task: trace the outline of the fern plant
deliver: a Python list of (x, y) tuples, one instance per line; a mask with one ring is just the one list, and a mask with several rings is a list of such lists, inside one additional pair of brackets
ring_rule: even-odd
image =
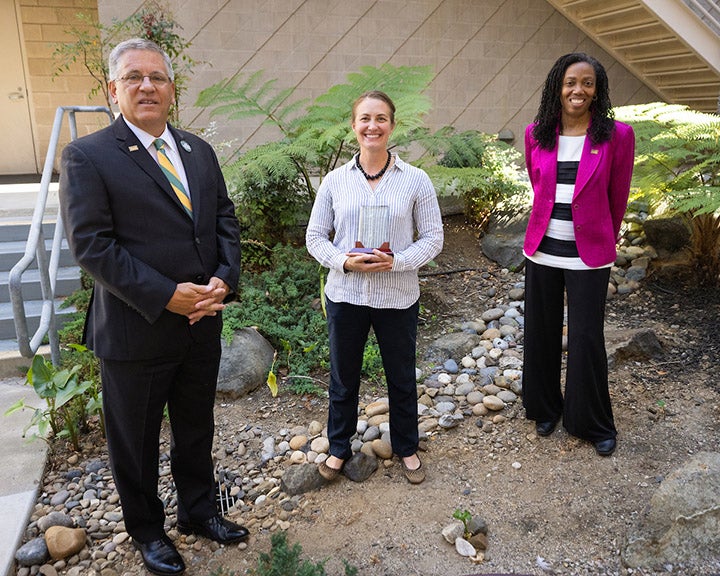
[(464, 211), (468, 221), (477, 225), (481, 230), (486, 227), (493, 211), (499, 202), (514, 196), (526, 195), (528, 191), (527, 181), (522, 178), (522, 172), (519, 167), (520, 154), (515, 148), (498, 140), (495, 136), (475, 131), (466, 131), (458, 133), (451, 127), (445, 127), (432, 134), (428, 133), (418, 137), (418, 141), (429, 153), (420, 163), (431, 178), (436, 189), (443, 196), (454, 195), (462, 197), (464, 204)]
[[(278, 139), (245, 151), (242, 143), (229, 157), (223, 168), (231, 197), (240, 208), (238, 215), (246, 237), (267, 246), (300, 240), (297, 233), (299, 225), (307, 219), (315, 197), (316, 187), (327, 173), (352, 156), (357, 148), (350, 124), (350, 104), (362, 93), (371, 89), (385, 90), (395, 101), (398, 121), (393, 136), (396, 143), (410, 143), (430, 107), (429, 99), (422, 94), (432, 78), (431, 69), (419, 67), (396, 67), (386, 64), (379, 68), (367, 67), (349, 75), (347, 83), (336, 85), (312, 102), (292, 99), (293, 89), (278, 89), (276, 79), (264, 80), (262, 72), (220, 82), (202, 91), (197, 100), (197, 106), (210, 108), (212, 117), (223, 116), (232, 121), (258, 116), (277, 132)], [(262, 257), (264, 252), (251, 247), (245, 254), (253, 265), (255, 256)]]
[(700, 282), (713, 285), (720, 284), (720, 116), (693, 111), (684, 106), (653, 103), (643, 105), (615, 108), (615, 117), (632, 125), (636, 135), (636, 155), (633, 179), (633, 198), (647, 200), (656, 213), (668, 212), (681, 214), (689, 219), (692, 231), (691, 259), (697, 269)]
[(263, 185), (279, 181), (300, 181), (310, 202), (314, 199), (316, 182), (341, 162), (350, 158), (356, 149), (350, 125), (349, 106), (361, 93), (371, 89), (385, 90), (396, 103), (398, 121), (393, 137), (396, 142), (406, 143), (412, 141), (411, 132), (421, 126), (423, 118), (430, 108), (429, 98), (423, 94), (433, 76), (429, 67), (395, 67), (385, 63), (381, 68), (364, 67), (357, 73), (348, 74), (347, 83), (334, 86), (310, 104), (306, 100), (290, 101), (293, 89), (276, 89), (276, 79), (263, 81), (261, 71), (242, 79), (221, 82), (201, 91), (196, 106), (211, 108), (211, 116), (221, 115), (233, 120), (259, 116), (264, 118), (264, 124), (276, 128), (280, 139), (242, 154), (242, 143), (231, 157), (237, 164), (229, 169), (228, 173), (231, 178), (242, 172), (248, 172), (252, 180)]

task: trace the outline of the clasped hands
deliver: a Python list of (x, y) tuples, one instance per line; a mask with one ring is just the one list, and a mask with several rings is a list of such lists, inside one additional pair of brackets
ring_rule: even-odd
[(225, 307), (224, 300), (230, 292), (229, 286), (220, 278), (212, 277), (207, 285), (200, 285), (188, 282), (178, 284), (172, 297), (166, 306), (169, 311), (186, 316), (191, 326), (205, 316), (214, 316)]
[(393, 266), (393, 255), (373, 248), (372, 253), (368, 253), (350, 252), (346, 253), (347, 259), (344, 264), (344, 269), (348, 271), (363, 272), (384, 272), (391, 271)]

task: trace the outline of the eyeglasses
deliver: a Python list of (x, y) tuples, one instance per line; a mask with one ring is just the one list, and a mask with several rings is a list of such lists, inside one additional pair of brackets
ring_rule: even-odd
[(139, 73), (130, 73), (117, 79), (123, 82), (130, 87), (135, 87), (141, 85), (146, 77), (156, 87), (163, 87), (170, 83), (171, 81), (169, 77), (160, 73), (155, 73), (147, 75), (143, 75)]

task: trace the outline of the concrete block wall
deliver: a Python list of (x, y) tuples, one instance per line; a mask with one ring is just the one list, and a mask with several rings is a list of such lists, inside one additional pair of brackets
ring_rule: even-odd
[[(106, 105), (102, 94), (92, 99), (88, 95), (95, 84), (83, 66), (76, 64), (55, 78), (54, 73), (57, 63), (52, 56), (56, 43), (75, 40), (67, 31), (73, 26), (78, 27), (82, 24), (75, 16), (81, 12), (97, 18), (97, 4), (95, 0), (18, 0), (21, 29), (29, 76), (28, 82), (39, 166), (43, 167), (57, 107), (76, 105)], [(97, 130), (99, 123), (107, 124), (106, 117), (91, 115), (78, 115), (78, 134), (82, 135)], [(60, 146), (70, 139), (69, 130), (65, 122), (61, 135)]]
[[(617, 105), (657, 101), (655, 94), (544, 0), (317, 0), (231, 0), (227, 2), (200, 0), (167, 0), (171, 12), (182, 27), (181, 35), (193, 43), (188, 53), (198, 62), (181, 105), (181, 122), (190, 129), (201, 130), (210, 122), (209, 113), (193, 106), (199, 91), (218, 81), (264, 70), (266, 79), (278, 78), (277, 88), (294, 87), (296, 99), (314, 98), (365, 65), (378, 66), (382, 64), (431, 66), (435, 76), (428, 92), (434, 106), (426, 121), (431, 128), (453, 125), (460, 130), (477, 129), (491, 134), (507, 128), (516, 135), (515, 145), (521, 147), (525, 125), (534, 118), (546, 73), (561, 54), (582, 49), (602, 60), (610, 77), (612, 102)], [(227, 122), (220, 120), (214, 142), (235, 141), (235, 146), (247, 149), (278, 135), (261, 126), (258, 118)], [(98, 0), (99, 19), (108, 25), (114, 18), (123, 19), (142, 6), (142, 0)]]

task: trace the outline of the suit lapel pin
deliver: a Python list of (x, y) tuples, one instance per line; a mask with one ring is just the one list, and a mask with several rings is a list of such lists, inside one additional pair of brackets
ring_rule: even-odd
[(599, 152), (599, 150), (597, 149), (591, 149), (590, 153), (593, 154), (598, 154)]
[(133, 152), (138, 150), (138, 146), (136, 145), (132, 145), (128, 147), (128, 150), (131, 152)]
[(190, 145), (184, 140), (182, 140), (181, 139), (180, 144), (184, 150), (185, 149), (189, 154), (192, 150), (192, 149)]

